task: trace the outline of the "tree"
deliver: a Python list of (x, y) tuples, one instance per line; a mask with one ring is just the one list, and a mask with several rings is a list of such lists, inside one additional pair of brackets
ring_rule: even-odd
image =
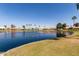
[(4, 25), (5, 29), (7, 28), (7, 25)]
[(77, 10), (79, 10), (79, 3), (77, 3), (76, 6), (77, 6)]
[(39, 29), (41, 27), (39, 24)]
[(66, 23), (62, 24), (63, 23), (58, 23), (56, 27), (57, 29), (57, 35), (56, 33), (57, 37), (65, 37), (66, 36), (66, 32), (62, 30), (66, 29)]
[(73, 26), (75, 24), (75, 20), (78, 18), (75, 16), (72, 17), (73, 22)]
[(65, 22), (63, 25), (62, 23), (62, 28), (65, 29), (66, 29), (67, 26)]
[(79, 27), (79, 23), (75, 23), (74, 25), (75, 27)]
[(56, 27), (58, 29), (62, 29), (62, 24), (60, 23), (58, 23)]
[(22, 29), (25, 29), (25, 25), (21, 26), (24, 28)]
[(11, 25), (11, 29), (15, 29), (16, 26), (12, 24)]

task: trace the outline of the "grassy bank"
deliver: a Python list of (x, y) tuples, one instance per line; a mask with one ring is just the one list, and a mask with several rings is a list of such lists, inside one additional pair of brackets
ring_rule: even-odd
[(59, 40), (48, 39), (46, 40), (35, 42), (28, 44), (22, 46), (11, 50), (5, 53), (4, 55), (7, 56), (79, 56), (79, 32), (75, 32), (75, 34), (73, 36), (64, 38), (58, 38)]

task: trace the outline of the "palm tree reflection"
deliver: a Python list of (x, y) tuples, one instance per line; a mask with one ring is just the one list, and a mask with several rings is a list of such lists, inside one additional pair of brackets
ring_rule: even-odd
[(11, 36), (12, 40), (14, 37), (15, 39), (16, 33), (15, 31), (11, 31)]
[(26, 32), (24, 30), (22, 36), (24, 39), (26, 36)]

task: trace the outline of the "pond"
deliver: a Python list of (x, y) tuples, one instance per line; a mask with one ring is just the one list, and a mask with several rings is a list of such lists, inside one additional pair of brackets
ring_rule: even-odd
[(56, 33), (47, 33), (33, 32), (3, 32), (1, 33), (0, 34), (0, 52), (4, 52), (11, 49), (22, 45), (25, 44), (37, 41), (49, 39), (56, 38)]

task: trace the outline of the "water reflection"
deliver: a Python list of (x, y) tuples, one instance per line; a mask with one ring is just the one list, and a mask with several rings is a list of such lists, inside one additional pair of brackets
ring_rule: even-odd
[(57, 30), (56, 36), (59, 37), (65, 37), (67, 32), (59, 30)]
[(24, 31), (23, 30), (22, 34), (25, 39), (26, 37), (26, 32)]
[(22, 31), (24, 32), (18, 32), (12, 31), (10, 32), (6, 32), (0, 33), (0, 51), (6, 51), (15, 47), (25, 44), (32, 42), (43, 40), (55, 38), (56, 36), (56, 34), (55, 33), (49, 34), (51, 33), (46, 33), (32, 32), (28, 32)]
[(56, 36), (59, 37), (65, 37), (69, 35), (72, 35), (73, 33), (73, 31), (65, 31), (57, 30)]
[(7, 37), (7, 32), (4, 32), (4, 35), (6, 39)]
[(11, 32), (11, 38), (14, 39), (16, 35), (16, 32)]

